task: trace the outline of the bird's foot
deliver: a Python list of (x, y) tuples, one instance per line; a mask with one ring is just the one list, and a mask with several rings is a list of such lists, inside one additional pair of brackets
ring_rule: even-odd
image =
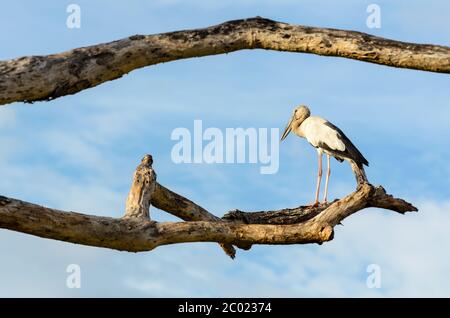
[(319, 206), (320, 205), (319, 201), (315, 201), (314, 203), (310, 204), (309, 204), (305, 207), (310, 208), (315, 208)]

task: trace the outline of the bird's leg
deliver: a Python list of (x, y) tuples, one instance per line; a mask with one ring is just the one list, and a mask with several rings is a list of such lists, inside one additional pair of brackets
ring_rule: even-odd
[(324, 196), (323, 203), (325, 203), (326, 205), (327, 201), (328, 188), (329, 178), (331, 173), (330, 164), (330, 155), (327, 154), (327, 169), (325, 185)]
[(320, 186), (322, 174), (322, 152), (320, 151), (318, 151), (318, 172), (316, 189), (315, 200), (313, 204), (312, 203), (312, 207), (315, 207), (319, 205), (319, 199)]

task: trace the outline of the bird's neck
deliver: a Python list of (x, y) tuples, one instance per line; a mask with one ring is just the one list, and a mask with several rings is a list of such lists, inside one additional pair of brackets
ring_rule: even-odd
[(303, 119), (304, 120), (299, 120), (293, 123), (293, 129), (294, 133), (300, 137), (305, 138), (305, 135), (301, 127), (305, 120)]
[(297, 130), (300, 126), (303, 121), (304, 120), (295, 120), (292, 124), (292, 128), (293, 130)]

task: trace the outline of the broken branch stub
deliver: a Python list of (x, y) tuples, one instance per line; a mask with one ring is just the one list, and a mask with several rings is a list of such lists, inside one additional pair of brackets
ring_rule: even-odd
[(153, 160), (151, 155), (145, 155), (142, 159), (140, 164), (136, 169), (134, 173), (133, 180), (126, 202), (126, 206), (124, 218), (143, 218), (150, 219), (149, 210), (153, 194), (156, 187), (156, 174), (152, 168)]
[[(142, 158), (141, 162), (135, 170), (132, 183), (126, 202), (125, 214), (123, 218), (127, 219), (136, 218), (141, 218), (150, 220), (149, 210), (151, 205), (156, 207), (180, 218), (186, 221), (204, 221), (223, 222), (220, 218), (210, 213), (190, 200), (164, 187), (156, 182), (156, 174), (152, 167), (153, 159), (151, 155), (147, 154)], [(231, 244), (219, 243), (222, 248), (227, 255), (234, 259), (236, 252), (234, 248)]]

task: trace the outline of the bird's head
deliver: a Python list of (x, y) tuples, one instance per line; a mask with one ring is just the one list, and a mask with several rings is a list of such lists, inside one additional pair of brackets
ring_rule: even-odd
[(293, 111), (293, 113), (284, 131), (281, 138), (281, 141), (285, 139), (292, 129), (295, 129), (300, 126), (303, 121), (310, 116), (310, 111), (308, 107), (304, 105), (301, 105), (296, 107)]

